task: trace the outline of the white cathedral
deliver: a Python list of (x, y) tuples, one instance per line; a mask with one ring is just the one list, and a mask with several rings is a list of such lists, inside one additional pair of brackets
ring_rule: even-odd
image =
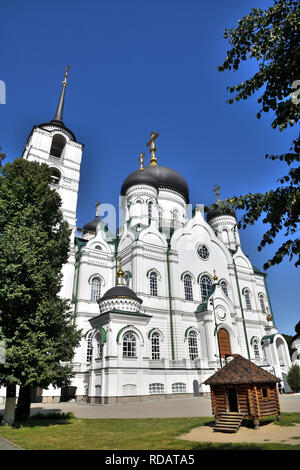
[(81, 344), (76, 351), (72, 363), (75, 375), (71, 387), (62, 390), (51, 387), (46, 390), (40, 390), (36, 399), (45, 402), (72, 400), (103, 404), (130, 401), (140, 401), (159, 398), (206, 396), (210, 388), (202, 383), (235, 354), (240, 354), (282, 379), (284, 387), (288, 387), (285, 379), (291, 363), (286, 341), (276, 328), (266, 282), (266, 274), (253, 266), (241, 247), (235, 212), (219, 199), (217, 190), (217, 202), (205, 213), (202, 205), (196, 205), (189, 214), (189, 186), (182, 175), (157, 161), (155, 143), (158, 134), (152, 133), (149, 141), (150, 163), (144, 166), (144, 154), (140, 158), (140, 167), (129, 176), (125, 175), (120, 197), (124, 221), (115, 234), (111, 233), (100, 218), (98, 206), (95, 218), (81, 229), (76, 226), (76, 213), (83, 145), (77, 141), (74, 134), (63, 122), (63, 113), (66, 84), (65, 76), (55, 118), (51, 121), (33, 127), (23, 154), (24, 159), (48, 164), (52, 170), (52, 187), (58, 191), (62, 200), (62, 211), (72, 230), (69, 260), (65, 266), (61, 296), (70, 299), (76, 324), (83, 333)]

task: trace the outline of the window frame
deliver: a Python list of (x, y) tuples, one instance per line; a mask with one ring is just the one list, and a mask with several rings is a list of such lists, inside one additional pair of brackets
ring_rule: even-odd
[[(184, 295), (185, 300), (189, 301), (193, 301), (194, 300), (193, 291), (193, 282), (191, 274), (187, 273), (183, 276)], [(189, 280), (190, 285), (187, 285), (187, 280)]]
[(244, 291), (245, 307), (245, 309), (249, 311), (250, 310), (252, 310), (252, 307), (250, 295), (250, 290), (249, 288), (245, 288)]
[(149, 395), (156, 395), (163, 394), (165, 393), (164, 389), (165, 387), (163, 383), (160, 383), (156, 382), (154, 383), (150, 383), (149, 386)]
[[(200, 259), (204, 261), (207, 261), (209, 259), (210, 251), (206, 244), (202, 243), (197, 246), (197, 253)], [(207, 255), (205, 256), (202, 255), (204, 254), (200, 254), (200, 252), (204, 247)]]
[[(122, 338), (122, 357), (125, 358), (137, 358), (137, 337), (135, 333), (131, 331), (126, 331), (128, 332), (125, 332)], [(125, 337), (129, 336), (130, 334), (131, 336), (130, 340)], [(130, 347), (128, 346), (131, 345)]]
[[(172, 384), (172, 393), (187, 393), (187, 387), (186, 383), (182, 382), (177, 382)], [(176, 389), (177, 387), (177, 391)]]
[[(159, 332), (157, 331), (155, 331), (151, 334), (150, 339), (151, 345), (150, 343), (151, 349), (151, 360), (160, 360), (161, 358), (161, 336)], [(155, 344), (154, 338), (156, 339), (156, 343)]]
[[(211, 289), (213, 284), (212, 279), (208, 274), (202, 274), (200, 278), (200, 288), (202, 300), (205, 301), (207, 298)], [(207, 293), (208, 294), (204, 295), (203, 290), (203, 279), (205, 278), (209, 279), (210, 283), (209, 281), (210, 287), (208, 291), (207, 289)]]
[(149, 273), (149, 287), (150, 295), (156, 297), (158, 296), (158, 277), (157, 273), (153, 270)]
[[(97, 300), (101, 298), (101, 294), (102, 286), (103, 283), (101, 277), (97, 275), (94, 275), (90, 280), (91, 287), (90, 294), (90, 301), (93, 302), (97, 302)], [(94, 287), (94, 281), (99, 281), (99, 285), (95, 288)], [(98, 296), (96, 295), (99, 294)]]
[(197, 332), (193, 330), (190, 330), (187, 337), (188, 343), (188, 349), (189, 359), (192, 361), (194, 361), (199, 358), (199, 353), (198, 336)]

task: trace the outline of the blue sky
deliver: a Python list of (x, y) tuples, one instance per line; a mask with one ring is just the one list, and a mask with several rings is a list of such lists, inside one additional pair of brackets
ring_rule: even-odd
[[(78, 206), (78, 227), (94, 218), (96, 201), (118, 205), (120, 187), (126, 176), (138, 167), (138, 156), (141, 151), (147, 153), (146, 146), (151, 130), (161, 133), (157, 142), (159, 162), (182, 173), (189, 183), (191, 203), (210, 204), (216, 199), (212, 189), (217, 184), (221, 187), (221, 198), (253, 192), (263, 192), (275, 186), (277, 178), (289, 170), (284, 164), (265, 160), (265, 153), (285, 153), (296, 133), (293, 129), (280, 133), (271, 129), (272, 115), (256, 120), (257, 98), (229, 105), (226, 87), (249, 77), (255, 70), (255, 64), (246, 62), (238, 72), (218, 72), (216, 67), (224, 61), (228, 44), (223, 37), (224, 29), (237, 25), (237, 20), (249, 12), (252, 7), (266, 8), (274, 2), (261, 0), (216, 0), (210, 3), (193, 0), (54, 0), (45, 3), (38, 0), (2, 0), (0, 6), (1, 28), (1, 64), (0, 79), (6, 83), (6, 105), (0, 105), (0, 144), (10, 160), (21, 156), (28, 136), (33, 125), (48, 121), (54, 117), (66, 65), (70, 64), (64, 116), (64, 122), (75, 134), (78, 141), (85, 144), (83, 156)], [(280, 332), (294, 335), (294, 325), (299, 321), (299, 271), (288, 260), (268, 270), (268, 282), (275, 319)], [(260, 268), (283, 239), (259, 253), (256, 248), (264, 231), (263, 224), (259, 223), (241, 232), (242, 247), (253, 263)]]

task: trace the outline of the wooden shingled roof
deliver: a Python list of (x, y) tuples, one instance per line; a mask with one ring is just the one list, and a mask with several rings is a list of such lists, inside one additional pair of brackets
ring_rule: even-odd
[(211, 385), (236, 384), (252, 384), (273, 383), (280, 382), (280, 379), (266, 371), (240, 355), (234, 355), (232, 360), (205, 381), (204, 384)]

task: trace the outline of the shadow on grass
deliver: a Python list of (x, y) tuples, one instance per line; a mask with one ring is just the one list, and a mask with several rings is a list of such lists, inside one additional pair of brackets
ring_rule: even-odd
[[(70, 424), (70, 420), (74, 418), (74, 414), (70, 412), (71, 413), (55, 412), (51, 412), (46, 414), (41, 413), (37, 413), (25, 420), (21, 420), (17, 421), (13, 424), (12, 428), (16, 429), (25, 428), (30, 428), (39, 426), (40, 427), (46, 427), (56, 425), (63, 425)], [(3, 416), (0, 416), (0, 426), (2, 421)]]

